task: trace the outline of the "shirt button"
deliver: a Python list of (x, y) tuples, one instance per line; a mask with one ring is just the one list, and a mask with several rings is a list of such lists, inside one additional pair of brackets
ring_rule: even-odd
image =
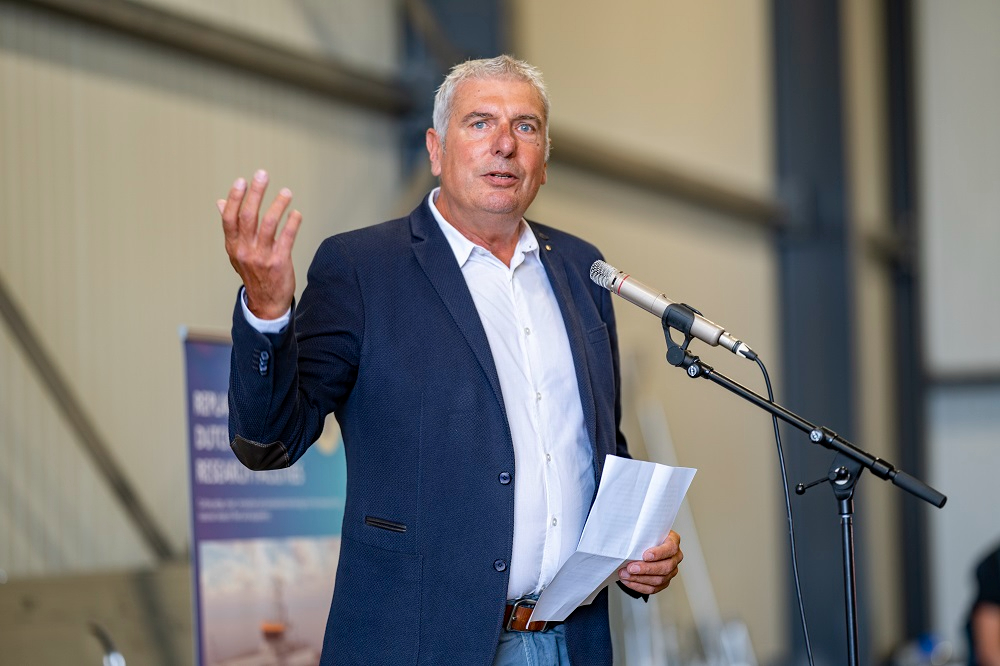
[(542, 395), (540, 392), (536, 392), (536, 401), (540, 401), (542, 399)]
[(525, 335), (530, 335), (531, 332), (529, 327), (525, 327), (524, 331)]
[(546, 461), (549, 462), (551, 461), (551, 454), (547, 453), (546, 453)]
[(557, 524), (557, 518), (553, 517), (551, 522), (552, 526), (556, 526)]
[(500, 473), (498, 478), (500, 483), (504, 485), (508, 485), (511, 481), (511, 474), (505, 471)]
[(506, 562), (502, 559), (498, 559), (493, 563), (494, 569), (498, 572), (502, 572), (506, 570), (507, 566)]

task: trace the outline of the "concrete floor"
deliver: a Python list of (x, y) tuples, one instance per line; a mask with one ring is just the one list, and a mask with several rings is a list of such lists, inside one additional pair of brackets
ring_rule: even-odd
[(94, 623), (103, 630), (129, 664), (156, 666), (186, 666), (194, 663), (191, 567), (186, 563), (164, 565), (156, 570), (111, 572), (69, 576), (12, 580), (0, 585), (0, 663), (12, 666), (101, 665), (104, 653), (101, 642), (93, 628)]

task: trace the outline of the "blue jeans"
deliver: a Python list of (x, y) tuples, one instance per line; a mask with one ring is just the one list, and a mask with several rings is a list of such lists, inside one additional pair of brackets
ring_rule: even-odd
[(546, 632), (501, 632), (498, 647), (493, 666), (570, 666), (565, 637), (565, 625), (560, 625)]

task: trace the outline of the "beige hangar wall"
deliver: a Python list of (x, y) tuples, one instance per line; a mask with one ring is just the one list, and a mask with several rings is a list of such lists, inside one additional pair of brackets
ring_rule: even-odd
[[(552, 94), (554, 129), (660, 163), (750, 195), (775, 197), (770, 2), (703, 4), (633, 0), (613, 6), (591, 1), (534, 3), (516, 2), (514, 42), (519, 54), (542, 67)], [(776, 457), (768, 420), (735, 397), (705, 382), (693, 383), (663, 361), (663, 342), (656, 320), (623, 302), (618, 307), (626, 375), (626, 431), (641, 455), (643, 447), (635, 409), (650, 397), (664, 406), (680, 463), (701, 469), (688, 497), (722, 616), (747, 622), (758, 657), (766, 663), (790, 649), (784, 594), (790, 584), (786, 532)], [(776, 258), (772, 233), (738, 220), (635, 189), (612, 185), (559, 165), (557, 157), (531, 215), (571, 229), (599, 244), (609, 261), (675, 298), (691, 303), (753, 344), (767, 362), (773, 379), (781, 378)], [(858, 381), (852, 397), (858, 413), (859, 444), (895, 461), (891, 353), (891, 291), (887, 264), (871, 250), (891, 227), (888, 211), (882, 16), (879, 4), (853, 0), (842, 4), (844, 115), (854, 262)], [(876, 653), (885, 655), (901, 640), (901, 597), (896, 540), (898, 490), (869, 479), (864, 488), (868, 510), (856, 528), (864, 556), (858, 567), (879, 586), (871, 598), (871, 632)], [(757, 369), (717, 350), (704, 350), (704, 360), (749, 386), (764, 391)], [(687, 605), (680, 591), (660, 598), (667, 613), (684, 619)], [(650, 442), (645, 453), (655, 460), (659, 446)]]
[[(517, 53), (543, 69), (552, 99), (553, 159), (548, 180), (528, 215), (579, 234), (597, 244), (610, 262), (677, 300), (690, 303), (756, 347), (775, 378), (780, 375), (777, 341), (776, 270), (771, 231), (643, 190), (609, 183), (558, 163), (560, 131), (761, 197), (773, 194), (770, 35), (768, 3), (700, 4), (637, 0), (609, 6), (593, 0), (537, 3), (524, 1), (516, 3), (514, 42)], [(777, 463), (769, 419), (727, 392), (704, 381), (695, 382), (664, 360), (665, 345), (657, 319), (625, 302), (616, 302), (624, 369), (625, 428), (636, 456), (662, 457), (662, 442), (643, 442), (638, 424), (640, 406), (653, 399), (665, 411), (679, 463), (700, 469), (688, 497), (722, 618), (746, 621), (759, 659), (766, 661), (786, 652), (784, 605), (786, 542)], [(701, 346), (704, 360), (739, 381), (764, 392), (758, 368), (721, 350)], [(690, 611), (681, 589), (659, 596), (664, 615), (689, 626)]]
[[(266, 166), (275, 186), (288, 185), (305, 217), (293, 258), (302, 276), (320, 239), (334, 232), (383, 219), (392, 212), (401, 181), (395, 120), (387, 116), (348, 107), (326, 98), (21, 4), (0, 4), (0, 274), (150, 511), (157, 517), (175, 551), (183, 554), (188, 545), (189, 521), (185, 407), (179, 326), (226, 334), (239, 281), (225, 255), (215, 203), (236, 177)], [(43, 390), (5, 326), (0, 328), (0, 459), (0, 560), (9, 577), (145, 565), (153, 560)], [(296, 2), (178, 3), (175, 7), (206, 20), (224, 21), (259, 37), (317, 52), (332, 34), (357, 63), (377, 72), (391, 72), (397, 61), (397, 16), (390, 0), (366, 3), (363, 13), (350, 1), (313, 4), (310, 16)]]

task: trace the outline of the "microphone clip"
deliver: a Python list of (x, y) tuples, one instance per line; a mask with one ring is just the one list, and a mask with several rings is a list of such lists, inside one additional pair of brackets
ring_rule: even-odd
[[(702, 314), (687, 304), (672, 303), (666, 307), (661, 318), (666, 343), (668, 348), (666, 358), (671, 365), (677, 367), (684, 367), (692, 378), (700, 376), (701, 370), (698, 357), (688, 351), (688, 347), (693, 338), (691, 331), (696, 315)], [(674, 341), (670, 333), (671, 329), (677, 330), (684, 335), (683, 343), (679, 345)]]

